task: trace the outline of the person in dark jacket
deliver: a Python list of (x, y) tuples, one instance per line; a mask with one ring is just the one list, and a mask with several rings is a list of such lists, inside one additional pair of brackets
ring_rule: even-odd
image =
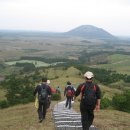
[(64, 96), (66, 96), (66, 103), (65, 105), (66, 109), (68, 105), (70, 110), (71, 108), (71, 103), (74, 91), (74, 89), (71, 85), (71, 82), (69, 81), (68, 80), (67, 85), (65, 88), (64, 92)]
[[(42, 83), (36, 87), (33, 94), (34, 94), (34, 97), (38, 92), (38, 100), (39, 104), (38, 111), (39, 119), (39, 123), (40, 123), (44, 120), (46, 116), (46, 112), (48, 103), (48, 97), (52, 96), (51, 95), (51, 90), (49, 86), (47, 84), (47, 78), (42, 78)], [(41, 98), (41, 93), (43, 90), (42, 89), (46, 90), (45, 91), (45, 93), (46, 97), (45, 95), (44, 100), (41, 100), (40, 96)]]
[[(75, 93), (75, 100), (77, 96), (81, 93), (81, 99), (80, 106), (81, 118), (82, 126), (83, 130), (89, 130), (89, 129), (93, 122), (94, 118), (94, 109), (99, 110), (100, 110), (100, 104), (101, 92), (99, 86), (93, 83), (92, 81), (94, 76), (92, 72), (89, 71), (85, 73), (84, 76), (86, 80), (86, 82), (79, 85)], [(90, 95), (90, 94), (87, 94), (87, 92), (91, 93), (91, 99), (90, 97), (87, 96)], [(93, 99), (92, 97), (93, 95)], [(89, 100), (90, 99), (92, 100)]]

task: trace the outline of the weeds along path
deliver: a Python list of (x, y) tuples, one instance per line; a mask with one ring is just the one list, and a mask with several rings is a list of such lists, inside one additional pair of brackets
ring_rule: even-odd
[[(53, 117), (55, 122), (55, 126), (56, 130), (82, 130), (81, 117), (81, 115), (73, 110), (74, 109), (69, 109), (65, 108), (65, 101), (63, 101), (58, 103), (54, 106), (53, 113)], [(98, 130), (97, 128), (92, 125), (90, 129), (91, 130)]]

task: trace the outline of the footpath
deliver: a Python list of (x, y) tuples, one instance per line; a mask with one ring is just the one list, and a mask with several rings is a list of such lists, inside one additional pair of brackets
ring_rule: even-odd
[[(55, 122), (55, 126), (56, 130), (82, 130), (81, 117), (81, 115), (73, 110), (74, 109), (69, 109), (65, 108), (65, 101), (61, 101), (63, 102), (60, 102), (54, 106), (53, 113), (53, 118)], [(98, 129), (92, 125), (90, 129), (91, 130), (100, 130)]]

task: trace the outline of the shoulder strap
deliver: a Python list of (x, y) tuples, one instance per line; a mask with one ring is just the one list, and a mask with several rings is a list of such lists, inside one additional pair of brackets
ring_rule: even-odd
[(96, 85), (94, 83), (94, 90), (96, 93)]
[[(91, 87), (85, 84), (87, 83), (83, 83), (83, 85), (81, 87), (81, 92), (83, 92), (85, 90), (86, 86)], [(96, 92), (96, 88), (97, 88), (95, 84), (92, 83), (94, 91)]]

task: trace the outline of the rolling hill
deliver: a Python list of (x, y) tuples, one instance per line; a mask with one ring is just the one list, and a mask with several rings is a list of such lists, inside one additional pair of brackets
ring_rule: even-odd
[(101, 28), (95, 27), (97, 26), (87, 25), (82, 25), (69, 31), (65, 33), (66, 35), (77, 36), (86, 38), (97, 39), (105, 39), (112, 40), (116, 40), (117, 38), (108, 32)]

